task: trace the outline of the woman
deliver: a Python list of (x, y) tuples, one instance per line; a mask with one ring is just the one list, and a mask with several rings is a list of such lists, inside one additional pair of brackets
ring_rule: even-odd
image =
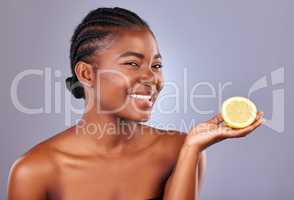
[(116, 8), (99, 8), (90, 12), (77, 27), (72, 37), (70, 56), (71, 62), (72, 77), (66, 79), (67, 87), (75, 97), (85, 99), (85, 111), (80, 121), (75, 125), (38, 144), (23, 155), (12, 165), (9, 178), (8, 193), (8, 200), (80, 200), (113, 199), (140, 200), (147, 199), (190, 200), (197, 198), (203, 178), (205, 163), (205, 157), (204, 150), (211, 145), (228, 138), (243, 137), (251, 132), (262, 123), (260, 112), (253, 124), (243, 129), (233, 130), (221, 123), (223, 120), (220, 114), (216, 114), (211, 120), (193, 127), (187, 134), (173, 130), (162, 130), (138, 123), (147, 121), (150, 117), (152, 107), (163, 86), (162, 60), (155, 37), (147, 23), (134, 13), (126, 9)]

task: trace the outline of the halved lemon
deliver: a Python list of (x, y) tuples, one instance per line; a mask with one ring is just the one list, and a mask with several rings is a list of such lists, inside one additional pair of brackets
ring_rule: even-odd
[(252, 101), (247, 98), (239, 96), (235, 96), (225, 100), (222, 105), (221, 112), (225, 124), (233, 128), (243, 128), (247, 126), (248, 126), (254, 122), (257, 114), (257, 110), (255, 105)]

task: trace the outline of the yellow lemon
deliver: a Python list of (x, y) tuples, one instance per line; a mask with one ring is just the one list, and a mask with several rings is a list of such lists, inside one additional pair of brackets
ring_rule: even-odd
[(225, 124), (233, 128), (243, 128), (253, 123), (255, 120), (257, 114), (257, 110), (255, 105), (252, 101), (247, 98), (239, 96), (236, 96), (229, 98), (223, 102), (221, 110), (221, 113)]

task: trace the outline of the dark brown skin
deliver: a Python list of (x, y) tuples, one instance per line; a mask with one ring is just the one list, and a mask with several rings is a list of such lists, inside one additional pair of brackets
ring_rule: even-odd
[[(200, 125), (215, 125), (206, 129), (197, 130), (196, 126), (187, 134), (172, 130), (161, 130), (141, 124), (150, 118), (152, 108), (141, 102), (133, 102), (134, 100), (128, 98), (128, 91), (146, 92), (151, 90), (155, 93), (153, 101), (155, 101), (163, 86), (163, 75), (161, 70), (155, 66), (161, 63), (161, 58), (158, 57), (159, 51), (155, 38), (146, 30), (134, 30), (130, 31), (123, 31), (109, 43), (109, 46), (92, 57), (91, 63), (78, 62), (75, 69), (78, 78), (85, 88), (86, 97), (85, 104), (86, 110), (78, 124), (42, 142), (31, 149), (16, 161), (11, 168), (9, 177), (8, 200), (39, 200), (43, 199), (58, 200), (90, 200), (94, 199), (113, 200), (134, 200), (154, 198), (163, 194), (165, 199), (171, 200), (175, 199), (192, 200), (198, 195), (204, 176), (206, 155), (204, 150), (209, 146), (224, 139), (245, 136), (261, 124), (258, 117), (253, 125), (243, 129), (233, 130), (220, 125), (222, 118), (218, 115), (206, 123)], [(106, 134), (107, 128), (102, 131), (84, 128), (93, 125), (104, 127), (112, 124), (113, 134)], [(145, 58), (140, 58), (136, 56), (119, 57), (127, 51), (141, 53)], [(99, 75), (99, 82), (97, 72), (107, 69), (120, 73), (104, 73)], [(99, 111), (112, 111), (121, 107), (125, 102), (125, 107), (118, 112), (104, 113)], [(130, 61), (136, 64), (124, 64)], [(126, 126), (133, 129), (124, 129)]]
[(148, 199), (154, 197), (160, 196), (167, 178), (175, 164), (178, 152), (184, 140), (184, 136), (174, 133), (159, 136), (152, 133), (147, 133), (148, 129), (146, 129), (146, 136), (141, 136), (142, 138), (138, 140), (138, 145), (130, 144), (125, 144), (126, 146), (121, 152), (109, 153), (102, 153), (97, 150), (96, 144), (84, 136), (76, 136), (72, 127), (64, 132), (59, 134), (40, 144), (35, 147), (27, 153), (14, 164), (10, 182), (9, 200), (16, 200), (28, 199), (33, 200), (46, 199), (46, 193), (48, 193), (50, 198), (55, 200), (106, 199)]

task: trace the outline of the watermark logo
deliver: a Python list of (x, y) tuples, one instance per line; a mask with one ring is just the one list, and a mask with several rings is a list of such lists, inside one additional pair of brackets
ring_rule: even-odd
[[(284, 132), (284, 127), (285, 119), (284, 121), (285, 107), (285, 93), (284, 88), (278, 88), (272, 90), (272, 114), (270, 119), (265, 119), (264, 125), (265, 125), (274, 130), (280, 133)], [(252, 94), (257, 92), (270, 86), (279, 86), (285, 82), (284, 70), (284, 66), (271, 72), (270, 76), (265, 75), (253, 83), (253, 84), (250, 88), (248, 94), (249, 98)], [(271, 84), (268, 83), (268, 78), (270, 78), (270, 82)]]
[[(78, 109), (73, 106), (73, 98), (69, 91), (66, 89), (64, 80), (61, 71), (57, 70), (53, 71), (52, 68), (45, 67), (44, 70), (34, 69), (27, 69), (17, 74), (12, 81), (10, 89), (11, 102), (18, 111), (29, 115), (34, 114), (64, 114), (65, 118), (65, 125), (70, 126), (72, 122), (72, 114), (76, 114), (80, 115), (89, 110)], [(215, 85), (208, 81), (198, 82), (192, 85), (191, 89), (188, 89), (188, 68), (184, 68), (181, 80), (183, 80), (182, 84), (180, 84), (175, 81), (168, 81), (164, 83), (164, 87), (169, 87), (171, 92), (170, 94), (160, 95), (156, 101), (156, 108), (158, 108), (158, 112), (162, 114), (186, 113), (191, 112), (202, 115), (210, 115), (219, 111), (223, 101), (223, 92), (228, 86), (232, 86), (234, 84), (230, 81), (224, 82), (219, 82)], [(270, 88), (269, 86), (273, 86), (272, 95), (272, 111), (271, 118), (265, 120), (264, 125), (281, 134), (285, 128), (285, 121), (284, 117), (285, 111), (285, 90), (283, 87), (284, 81), (285, 83), (284, 67), (280, 67), (266, 75), (264, 75), (252, 84), (248, 90), (248, 98), (260, 91)], [(22, 102), (21, 96), (18, 95), (18, 90), (21, 80), (28, 79), (32, 76), (36, 76), (41, 77), (44, 90), (44, 99), (43, 106), (36, 108), (27, 108)], [(217, 110), (209, 109), (196, 105), (198, 101), (212, 99), (217, 101), (218, 108)], [(117, 70), (109, 70), (105, 71), (101, 71), (97, 74), (101, 74), (109, 73), (113, 76), (117, 77), (122, 76), (120, 80), (128, 81), (129, 77)], [(165, 105), (171, 102), (172, 100), (172, 108), (165, 109)], [(112, 112), (116, 112), (122, 109), (127, 105), (124, 102), (121, 107)], [(90, 105), (100, 107), (100, 102)], [(203, 87), (207, 94), (200, 94), (203, 89)], [(97, 91), (91, 91), (98, 95), (102, 95)], [(97, 85), (100, 85), (98, 76), (97, 81)], [(135, 112), (141, 112), (138, 108)], [(103, 109), (97, 111), (103, 113)], [(91, 127), (94, 131), (97, 129)], [(179, 94), (183, 91), (183, 95)], [(64, 113), (62, 112), (62, 108), (64, 109)], [(54, 100), (52, 97), (54, 94)]]

